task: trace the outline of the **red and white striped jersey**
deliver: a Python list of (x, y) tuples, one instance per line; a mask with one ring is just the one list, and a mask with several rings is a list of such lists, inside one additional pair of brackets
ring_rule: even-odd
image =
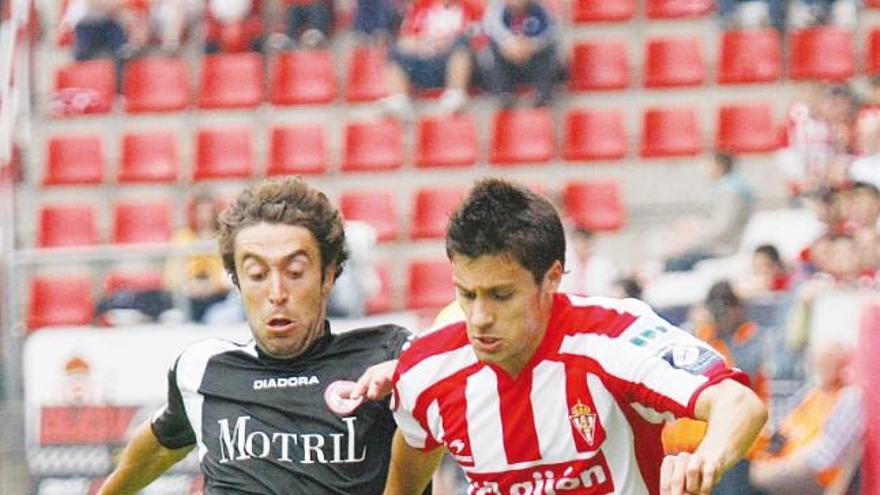
[(529, 494), (533, 495), (604, 494), (659, 494), (659, 473), (662, 460), (661, 430), (664, 422), (680, 417), (693, 417), (696, 398), (703, 389), (728, 377), (747, 383), (747, 377), (739, 370), (727, 368), (722, 357), (709, 346), (659, 317), (645, 303), (632, 299), (586, 298), (557, 293), (546, 335), (527, 366), (513, 379), (494, 364), (480, 362), (469, 344), (463, 320), (420, 337), (401, 356), (395, 376), (394, 409), (399, 429), (410, 446), (429, 451), (443, 443), (469, 477), (471, 495)]

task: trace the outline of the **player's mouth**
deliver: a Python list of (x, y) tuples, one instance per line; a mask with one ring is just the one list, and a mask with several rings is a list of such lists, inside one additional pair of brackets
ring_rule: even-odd
[(477, 350), (487, 353), (492, 353), (496, 352), (500, 349), (502, 342), (499, 338), (488, 336), (475, 336), (471, 338), (471, 342)]
[(282, 316), (274, 316), (266, 320), (266, 326), (268, 330), (272, 333), (286, 333), (293, 329), (295, 323), (292, 319)]

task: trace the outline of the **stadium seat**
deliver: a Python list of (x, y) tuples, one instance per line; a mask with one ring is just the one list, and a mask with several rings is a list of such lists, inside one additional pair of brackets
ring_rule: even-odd
[(627, 151), (626, 135), (623, 122), (623, 114), (617, 110), (601, 111), (580, 110), (576, 109), (568, 113), (566, 117), (566, 139), (563, 152), (564, 159), (570, 161), (597, 160), (615, 160), (624, 158)]
[(105, 159), (100, 136), (96, 135), (69, 135), (52, 137), (48, 142), (48, 152), (46, 173), (43, 180), (43, 185), (47, 186), (66, 185), (95, 185), (101, 183), (103, 176), (104, 163)]
[(96, 211), (94, 205), (84, 204), (77, 205), (45, 205), (40, 210), (37, 246), (43, 248), (67, 246), (86, 246), (98, 244), (98, 230), (96, 224)]
[(554, 154), (555, 147), (554, 128), (552, 113), (548, 108), (526, 108), (513, 110), (503, 110), (495, 114), (493, 122), (493, 132), (490, 156), (490, 163), (504, 165), (514, 165), (528, 163), (548, 162)]
[(159, 271), (127, 272), (118, 271), (110, 273), (104, 278), (103, 289), (105, 296), (109, 296), (123, 290), (130, 291), (138, 291), (161, 290), (164, 288), (163, 274)]
[(248, 108), (257, 106), (263, 98), (263, 63), (260, 55), (255, 53), (229, 53), (231, 54), (205, 55), (202, 70), (199, 103), (200, 108)]
[(398, 121), (390, 119), (384, 119), (379, 121), (347, 123), (345, 134), (344, 158), (341, 169), (346, 172), (375, 171), (384, 171), (398, 169), (403, 165), (404, 158), (403, 153), (402, 130), (401, 125)]
[(76, 92), (79, 98), (88, 99), (89, 103), (81, 113), (92, 113), (96, 114), (109, 112), (112, 108), (116, 94), (116, 76), (115, 67), (112, 61), (108, 59), (101, 59), (88, 61), (71, 63), (60, 68), (56, 74), (55, 83), (55, 92)]
[(864, 5), (869, 8), (873, 8), (876, 9), (880, 8), (880, 0), (864, 0)]
[(171, 220), (171, 205), (169, 201), (157, 201), (119, 202), (114, 207), (113, 243), (122, 244), (168, 242), (171, 238), (172, 233)]
[(197, 146), (193, 174), (193, 180), (228, 179), (242, 179), (250, 177), (253, 172), (254, 165), (251, 141), (250, 129), (243, 127), (235, 127), (233, 128), (221, 128), (201, 129), (197, 135)]
[(36, 276), (31, 280), (30, 293), (30, 302), (27, 319), (27, 328), (32, 331), (47, 326), (66, 326), (87, 325), (92, 322), (94, 310), (94, 303), (91, 286), (91, 281), (88, 276)]
[(705, 78), (705, 68), (700, 40), (696, 38), (656, 38), (648, 41), (646, 45), (645, 63), (644, 86), (648, 88), (657, 88), (695, 86), (702, 84)]
[(455, 297), (451, 266), (448, 260), (427, 261), (423, 260), (411, 262), (408, 267), (406, 308), (413, 310), (442, 308), (451, 302)]
[(563, 193), (563, 200), (567, 214), (575, 223), (579, 227), (594, 231), (617, 231), (625, 224), (625, 212), (620, 196), (619, 186), (617, 182), (612, 181), (594, 180), (590, 181), (572, 182), (565, 185)]
[(641, 156), (646, 157), (667, 157), (696, 155), (703, 151), (702, 137), (697, 120), (697, 116), (693, 108), (675, 108), (647, 109), (643, 118), (642, 141)]
[(834, 26), (822, 26), (802, 29), (791, 33), (790, 42), (790, 62), (791, 66), (790, 75), (793, 80), (815, 80), (837, 82), (844, 82), (855, 75), (855, 56), (853, 42), (853, 33), (846, 28)]
[(378, 263), (375, 268), (379, 277), (379, 291), (368, 299), (366, 303), (366, 310), (367, 314), (373, 314), (386, 313), (392, 310), (393, 289), (391, 281), (391, 266), (387, 263)]
[(387, 48), (380, 46), (359, 46), (350, 51), (346, 72), (347, 76), (345, 95), (345, 100), (351, 103), (372, 101), (383, 97), (388, 94), (386, 82)]
[(782, 49), (780, 36), (776, 30), (772, 28), (757, 30), (727, 31), (722, 35), (720, 54), (720, 64), (718, 76), (718, 83), (723, 84), (766, 83), (777, 81), (782, 74)]
[(327, 172), (327, 154), (323, 127), (319, 124), (306, 124), (273, 128), (271, 134), (271, 143), (270, 162), (267, 168), (267, 174), (271, 176), (290, 175), (319, 175)]
[(865, 72), (870, 75), (880, 74), (880, 28), (875, 28), (868, 34), (865, 67)]
[(121, 154), (121, 162), (116, 181), (121, 184), (144, 183), (171, 183), (177, 180), (181, 166), (175, 133), (163, 131), (125, 134), (122, 139)]
[(478, 146), (476, 129), (473, 117), (469, 114), (463, 113), (458, 115), (446, 116), (432, 116), (423, 118), (419, 123), (416, 165), (420, 167), (446, 167), (467, 166), (475, 164), (478, 157)]
[(299, 50), (278, 55), (275, 61), (271, 86), (270, 101), (276, 105), (324, 104), (332, 102), (336, 97), (338, 91), (333, 54), (328, 50)]
[(180, 58), (155, 58), (133, 59), (127, 66), (124, 73), (123, 92), (125, 96), (125, 108), (127, 112), (135, 113), (140, 112), (164, 112), (184, 110), (189, 105), (189, 78), (186, 62)]
[(626, 47), (623, 43), (613, 42), (587, 42), (579, 42), (574, 46), (569, 69), (569, 90), (574, 91), (590, 91), (624, 89), (630, 85), (630, 67)]
[(575, 0), (572, 7), (573, 11), (572, 17), (575, 23), (625, 21), (631, 19), (635, 13), (635, 0)]
[(668, 19), (698, 17), (706, 15), (713, 10), (714, 4), (713, 0), (647, 0), (645, 6), (645, 14), (648, 19)]
[(773, 119), (773, 110), (771, 104), (744, 104), (740, 105), (727, 105), (719, 108), (716, 142), (716, 149), (730, 153), (756, 153), (773, 151), (778, 146), (778, 135)]
[(365, 222), (375, 228), (379, 242), (394, 240), (398, 235), (398, 224), (395, 201), (395, 194), (391, 191), (360, 191), (358, 192), (347, 192), (340, 195), (339, 204), (343, 217), (347, 220), (357, 220)]
[(412, 212), (413, 223), (410, 234), (411, 239), (431, 239), (440, 238), (444, 236), (451, 213), (464, 197), (467, 191), (463, 188), (421, 188), (415, 194)]

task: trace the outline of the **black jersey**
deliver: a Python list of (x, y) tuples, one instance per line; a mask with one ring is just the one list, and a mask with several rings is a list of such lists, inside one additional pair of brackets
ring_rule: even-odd
[(277, 360), (265, 355), (253, 343), (242, 345), (215, 339), (193, 344), (180, 355), (169, 373), (168, 403), (153, 417), (152, 428), (162, 446), (173, 448), (196, 444), (200, 465), (205, 477), (204, 495), (233, 494), (378, 494), (383, 491), (389, 462), (391, 441), (395, 426), (387, 401), (366, 402), (349, 416), (339, 417), (330, 410), (324, 399), (325, 388), (337, 380), (355, 380), (370, 366), (397, 357), (410, 334), (401, 327), (386, 325), (334, 335), (329, 330), (303, 354), (291, 360)]

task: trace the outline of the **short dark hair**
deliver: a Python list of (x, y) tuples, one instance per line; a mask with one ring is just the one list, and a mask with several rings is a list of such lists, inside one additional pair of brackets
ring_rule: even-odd
[(234, 255), (236, 235), (243, 229), (261, 223), (298, 226), (308, 229), (314, 236), (318, 244), (321, 257), (322, 277), (328, 266), (335, 263), (335, 274), (337, 278), (341, 274), (348, 255), (345, 240), (344, 224), (340, 213), (323, 192), (311, 187), (299, 178), (282, 178), (284, 179), (266, 180), (249, 187), (237, 196), (231, 205), (222, 212), (219, 218), (220, 228), (218, 236), (220, 252), (226, 271), (238, 287), (238, 284)]
[(756, 254), (762, 254), (768, 257), (774, 264), (781, 265), (782, 263), (781, 256), (778, 250), (774, 245), (768, 244), (764, 244), (757, 247), (754, 252)]
[(872, 183), (857, 181), (852, 184), (851, 189), (853, 191), (862, 191), (866, 192), (875, 197), (880, 198), (880, 189)]
[(716, 151), (714, 154), (714, 159), (716, 163), (720, 165), (723, 170), (724, 174), (730, 173), (733, 169), (736, 161), (734, 155), (724, 152)]
[(446, 232), (446, 250), (449, 258), (459, 255), (475, 258), (486, 255), (510, 254), (520, 264), (531, 273), (536, 283), (540, 284), (547, 272), (557, 259), (564, 267), (566, 243), (560, 215), (548, 200), (523, 186), (496, 178), (486, 178), (478, 181), (464, 200), (453, 213)]

